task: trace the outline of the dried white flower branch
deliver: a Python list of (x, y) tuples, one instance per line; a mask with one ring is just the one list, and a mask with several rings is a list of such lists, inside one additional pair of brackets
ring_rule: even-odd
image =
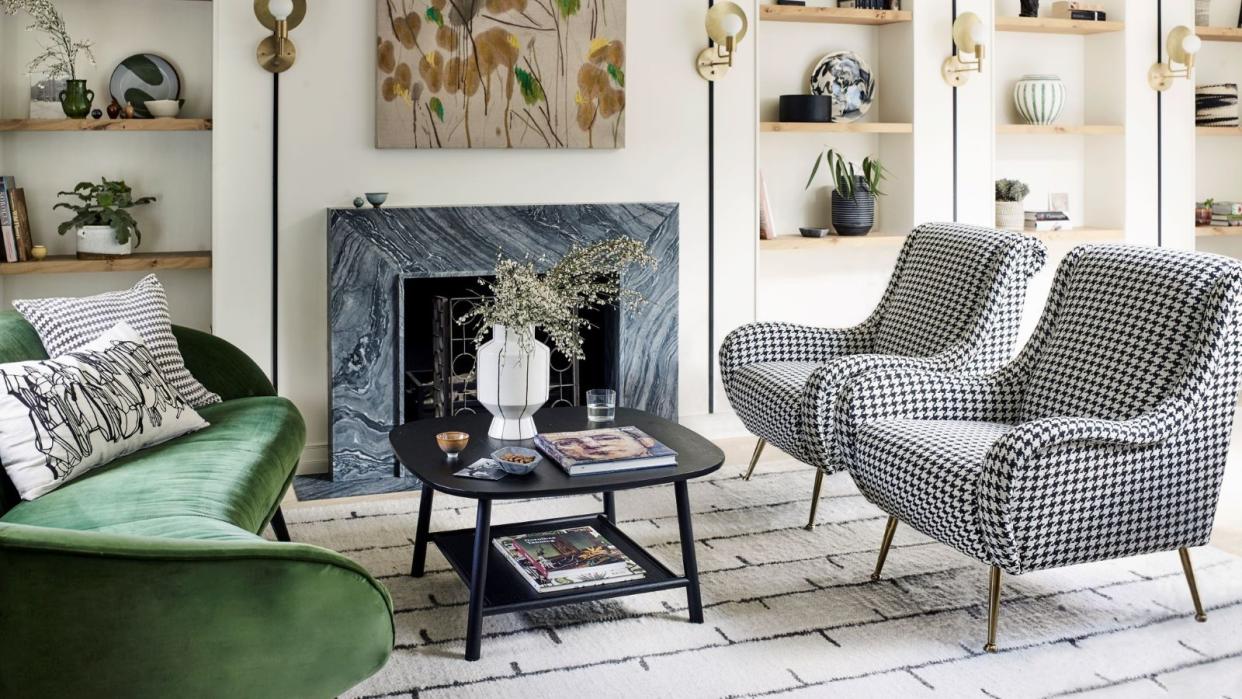
[(29, 62), (28, 71), (32, 74), (44, 72), (53, 78), (77, 79), (77, 65), (80, 53), (93, 65), (95, 61), (90, 41), (75, 42), (69, 35), (63, 18), (50, 0), (0, 0), (0, 6), (6, 14), (12, 16), (22, 10), (31, 16), (33, 23), (27, 27), (27, 31), (46, 33), (52, 40), (50, 44), (39, 44), (44, 51)]

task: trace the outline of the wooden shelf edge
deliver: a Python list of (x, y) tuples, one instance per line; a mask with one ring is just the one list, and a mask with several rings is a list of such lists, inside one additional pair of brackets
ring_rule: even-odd
[(1090, 21), (1061, 19), (1046, 17), (1021, 17), (1005, 16), (995, 18), (995, 27), (997, 31), (1004, 32), (1085, 35), (1119, 32), (1124, 30), (1124, 23), (1115, 21)]
[(760, 131), (766, 133), (810, 133), (907, 134), (913, 133), (913, 127), (912, 123), (878, 122), (831, 123), (784, 122), (761, 122)]
[[(805, 238), (799, 235), (782, 235), (772, 239), (758, 241), (760, 249), (768, 251), (793, 251), (832, 248), (841, 246), (858, 247), (903, 243), (909, 234), (896, 234), (880, 232), (874, 232), (864, 236), (840, 236), (832, 235), (822, 238)], [(1124, 240), (1124, 231), (1120, 229), (1110, 229), (1083, 227), (1068, 230), (1027, 233), (1045, 242), (1071, 242), (1076, 243), (1099, 242), (1118, 242)], [(1242, 236), (1242, 227), (1237, 234)]]
[(1238, 28), (1230, 27), (1204, 27), (1195, 27), (1195, 33), (1204, 41), (1231, 42), (1242, 43), (1242, 27)]
[(1195, 228), (1195, 234), (1196, 238), (1235, 237), (1242, 236), (1242, 226), (1204, 226)]
[(71, 256), (52, 256), (40, 261), (0, 263), (0, 275), (52, 274), (106, 272), (140, 272), (156, 270), (183, 270), (210, 269), (212, 265), (212, 253), (208, 251), (189, 252), (139, 253), (127, 257), (99, 260), (84, 260)]
[(100, 120), (88, 119), (0, 119), (0, 132), (187, 132), (212, 131), (212, 120), (193, 118), (166, 119), (138, 119), (116, 120), (104, 119)]
[(996, 133), (1006, 135), (1123, 135), (1125, 130), (1123, 125), (1042, 125), (1017, 124), (998, 124)]
[(1196, 136), (1242, 136), (1242, 127), (1221, 127), (1201, 126), (1196, 128)]
[(762, 5), (760, 9), (760, 19), (768, 21), (814, 23), (861, 25), (878, 26), (912, 21), (911, 11), (858, 9), (852, 8), (781, 6), (777, 5)]

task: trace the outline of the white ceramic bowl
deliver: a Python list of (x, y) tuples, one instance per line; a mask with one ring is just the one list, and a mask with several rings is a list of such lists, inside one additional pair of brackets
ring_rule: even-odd
[(154, 118), (176, 118), (179, 114), (180, 108), (180, 104), (178, 100), (155, 100), (144, 103), (147, 109)]

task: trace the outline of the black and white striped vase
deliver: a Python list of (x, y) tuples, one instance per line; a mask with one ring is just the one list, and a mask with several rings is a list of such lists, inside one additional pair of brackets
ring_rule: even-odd
[(843, 236), (860, 236), (870, 232), (875, 222), (875, 197), (871, 192), (864, 177), (857, 177), (853, 199), (842, 196), (837, 190), (833, 191), (831, 199), (832, 203), (831, 221), (837, 234)]

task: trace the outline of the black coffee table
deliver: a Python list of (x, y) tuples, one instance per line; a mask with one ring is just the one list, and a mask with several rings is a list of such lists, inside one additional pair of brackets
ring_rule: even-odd
[[(505, 446), (532, 446), (530, 442), (504, 442), (487, 437), (491, 415), (467, 415), (413, 422), (393, 430), (389, 439), (400, 462), (423, 482), (411, 573), (415, 578), (423, 575), (428, 541), (434, 541), (470, 590), (467, 630), (466, 659), (477, 660), (481, 653), (482, 617), (676, 588), (686, 588), (690, 622), (704, 622), (686, 481), (719, 470), (725, 458), (722, 451), (704, 438), (678, 424), (641, 411), (618, 408), (615, 423), (588, 423), (585, 408), (542, 409), (534, 418), (541, 432), (575, 431), (606, 426), (636, 426), (678, 453), (677, 466), (608, 474), (570, 477), (557, 465), (546, 458), (532, 474), (489, 481), (456, 477), (451, 474)], [(592, 526), (646, 571), (645, 578), (560, 592), (538, 593), (491, 545), (492, 538), (579, 526)], [(674, 486), (680, 532), (684, 575), (677, 576), (616, 527), (615, 491), (670, 483)], [(601, 492), (604, 502), (604, 513), (491, 526), (492, 500), (541, 498)], [(433, 495), (437, 491), (478, 501), (476, 528), (430, 533)], [(463, 431), (472, 435), (467, 449), (455, 460), (449, 461), (436, 445), (435, 434), (446, 431)]]

